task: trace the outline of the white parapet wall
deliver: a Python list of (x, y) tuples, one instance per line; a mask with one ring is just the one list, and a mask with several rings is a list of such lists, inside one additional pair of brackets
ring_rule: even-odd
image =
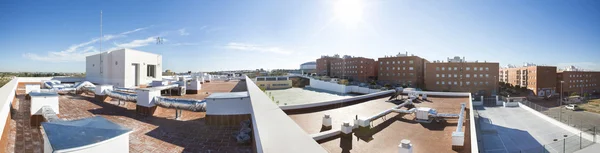
[(301, 109), (317, 107), (329, 105), (336, 104), (351, 102), (380, 96), (394, 93), (396, 91), (392, 90), (388, 90), (386, 91), (382, 91), (374, 93), (367, 94), (344, 99), (342, 99), (327, 101), (311, 103), (293, 105), (278, 106), (283, 110), (288, 110)]
[(372, 89), (364, 87), (354, 86), (348, 86), (339, 84), (332, 82), (323, 81), (311, 78), (310, 79), (310, 85), (309, 87), (339, 93), (345, 94), (346, 93), (352, 93), (367, 94), (372, 93), (379, 92), (382, 90), (376, 89)]

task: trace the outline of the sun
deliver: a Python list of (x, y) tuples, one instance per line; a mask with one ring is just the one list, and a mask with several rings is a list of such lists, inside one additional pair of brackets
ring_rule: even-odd
[(350, 27), (356, 27), (362, 20), (363, 11), (363, 7), (360, 0), (339, 0), (334, 4), (334, 8), (335, 18), (337, 19), (345, 24)]

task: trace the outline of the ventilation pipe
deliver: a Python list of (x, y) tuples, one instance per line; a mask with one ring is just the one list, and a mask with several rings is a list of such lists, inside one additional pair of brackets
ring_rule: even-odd
[(413, 148), (410, 140), (406, 139), (403, 139), (398, 147), (399, 147), (399, 149), (398, 153), (412, 153)]
[(155, 97), (155, 104), (161, 107), (170, 108), (172, 108), (186, 110), (197, 112), (206, 112), (206, 100), (202, 100), (182, 99), (173, 98), (159, 97)]
[(126, 93), (117, 91), (109, 90), (105, 90), (104, 93), (105, 94), (110, 97), (113, 98), (121, 100), (136, 102), (137, 100), (137, 94)]
[(46, 120), (48, 122), (62, 121), (62, 119), (61, 119), (57, 116), (55, 111), (49, 106), (44, 106), (40, 109), (42, 109), (42, 115)]

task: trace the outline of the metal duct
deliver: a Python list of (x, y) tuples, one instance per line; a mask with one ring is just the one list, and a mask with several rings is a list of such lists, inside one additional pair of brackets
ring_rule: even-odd
[(163, 86), (151, 87), (154, 89), (162, 90), (174, 88), (179, 87), (179, 84), (170, 84), (172, 85), (167, 85)]
[[(401, 104), (398, 105), (393, 108), (389, 109), (386, 110), (381, 112), (366, 119), (366, 121), (370, 122), (375, 119), (379, 118), (388, 114), (392, 112), (393, 110), (394, 112), (394, 109), (398, 109), (398, 111), (401, 111), (397, 108), (405, 107), (403, 106), (414, 103), (411, 101), (413, 100), (407, 100)], [(414, 113), (414, 110), (413, 111)]]
[(135, 94), (121, 92), (110, 90), (104, 90), (105, 94), (112, 98), (128, 101), (131, 101), (136, 102), (137, 100), (137, 95)]
[(155, 103), (156, 105), (167, 108), (171, 108), (187, 110), (197, 112), (206, 112), (206, 100), (202, 100), (184, 99), (171, 98), (161, 97), (155, 97), (156, 102)]
[(407, 114), (411, 114), (415, 112), (416, 110), (416, 108), (412, 108), (408, 110), (398, 109), (391, 109), (393, 112)]
[(63, 120), (59, 118), (54, 111), (50, 106), (43, 106), (42, 109), (42, 116), (45, 118), (47, 122), (61, 121)]
[(126, 88), (114, 87), (115, 92), (116, 91), (125, 92), (136, 93), (135, 89)]
[(463, 123), (465, 116), (464, 118), (464, 113), (466, 105), (467, 104), (463, 103), (461, 105), (461, 110), (459, 116), (458, 124), (457, 127), (456, 132), (462, 132)]

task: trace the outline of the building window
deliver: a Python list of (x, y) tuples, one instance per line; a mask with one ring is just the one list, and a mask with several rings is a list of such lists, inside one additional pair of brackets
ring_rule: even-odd
[(443, 74), (440, 76), (445, 77), (445, 75)]
[(483, 74), (480, 74), (480, 77), (483, 77)]
[(469, 78), (470, 78), (470, 74), (466, 74), (466, 77)]
[(446, 68), (450, 71), (451, 69), (451, 67)]
[(439, 81), (436, 81), (436, 84), (439, 84)]
[(406, 70), (404, 66), (403, 69), (404, 70)]
[(413, 64), (414, 63), (412, 59), (411, 61), (410, 59), (409, 64)]
[(454, 74), (455, 79), (457, 76), (457, 74)]
[(155, 78), (156, 76), (156, 74), (155, 69), (156, 71), (156, 66), (154, 65), (147, 65), (147, 77), (151, 77)]
[(474, 82), (474, 85), (477, 86), (479, 84), (476, 82)]
[(413, 70), (413, 67), (409, 67), (409, 70)]
[(480, 67), (480, 71), (483, 71), (484, 70), (483, 67)]
[(454, 67), (455, 72), (457, 69), (458, 71), (457, 67)]
[(454, 85), (457, 85), (457, 83), (458, 82), (454, 81)]
[(450, 81), (448, 81), (447, 84), (450, 85), (453, 83)]
[(386, 64), (389, 64), (389, 61), (387, 61)]
[(392, 64), (395, 64), (395, 61), (393, 61)]
[(477, 67), (474, 67), (473, 70), (476, 71), (477, 71)]
[(383, 63), (384, 62), (380, 62), (381, 66)]
[(477, 74), (472, 75), (475, 77), (473, 78), (477, 78)]
[(414, 76), (414, 73), (410, 73), (410, 76)]
[(445, 69), (445, 67), (441, 67), (443, 68), (440, 70), (444, 71)]
[(489, 76), (489, 74), (485, 74), (485, 77), (488, 78)]
[(489, 68), (487, 67), (484, 69), (487, 71), (489, 71)]
[(446, 83), (442, 81), (441, 84), (444, 85)]
[(402, 61), (403, 64), (405, 64), (405, 61)]
[(439, 74), (436, 74), (436, 77), (439, 77)]
[(470, 81), (468, 81), (467, 80), (466, 85), (470, 85)]
[(436, 67), (436, 71), (439, 71), (441, 69), (438, 67)]
[(470, 67), (466, 67), (466, 70), (470, 70)]

